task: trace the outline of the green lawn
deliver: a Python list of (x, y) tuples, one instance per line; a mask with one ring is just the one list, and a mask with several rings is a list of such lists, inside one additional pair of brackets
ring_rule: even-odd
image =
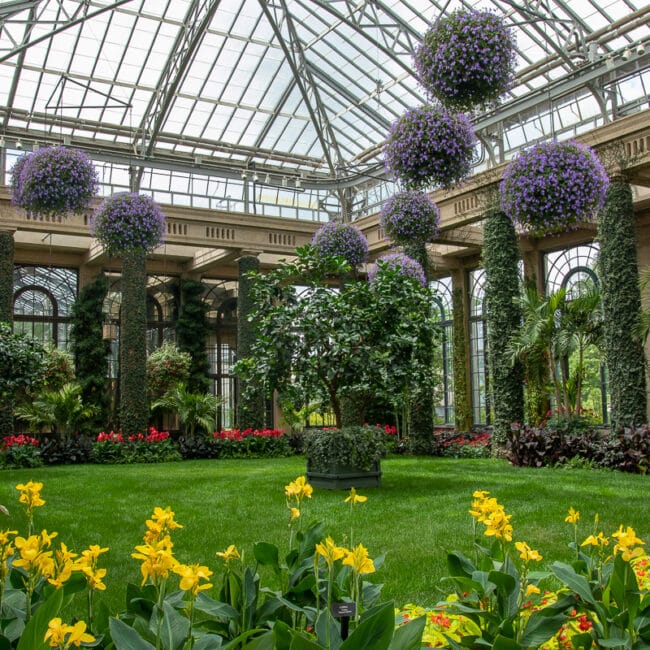
[[(566, 546), (573, 532), (563, 519), (570, 505), (581, 511), (581, 539), (592, 532), (594, 514), (599, 513), (601, 529), (609, 536), (621, 523), (633, 526), (639, 536), (650, 542), (650, 510), (647, 506), (650, 478), (595, 470), (525, 469), (512, 467), (503, 461), (395, 457), (383, 461), (383, 487), (359, 491), (368, 496), (368, 502), (355, 507), (354, 538), (368, 547), (371, 557), (386, 553), (386, 562), (374, 579), (385, 584), (383, 595), (401, 604), (408, 602), (431, 604), (437, 601), (447, 550), (472, 551), (471, 519), (467, 512), (474, 489), (488, 489), (512, 515), (515, 540), (525, 540), (544, 555), (543, 565), (568, 556)], [(36, 528), (59, 532), (59, 538), (76, 552), (94, 543), (111, 548), (102, 564), (108, 568), (107, 591), (99, 596), (113, 612), (123, 608), (126, 581), (140, 582), (139, 562), (129, 557), (135, 545), (141, 543), (145, 522), (156, 505), (171, 507), (184, 528), (174, 534), (176, 556), (180, 561), (207, 563), (216, 573), (222, 566), (215, 553), (234, 543), (250, 557), (253, 542), (264, 539), (285, 547), (288, 543), (287, 513), (283, 486), (305, 471), (302, 458), (260, 460), (195, 461), (156, 465), (60, 467), (2, 471), (0, 502), (8, 507), (11, 515), (3, 524), (25, 533), (25, 520), (14, 485), (31, 479), (44, 482), (42, 494), (47, 504), (36, 511)], [(350, 530), (349, 505), (342, 503), (346, 493), (316, 489), (303, 510), (306, 519), (323, 519), (336, 542), (343, 543)]]

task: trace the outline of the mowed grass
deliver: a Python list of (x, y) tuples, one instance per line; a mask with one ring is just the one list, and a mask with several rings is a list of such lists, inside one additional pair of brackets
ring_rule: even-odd
[[(581, 512), (580, 540), (592, 533), (594, 516), (599, 515), (599, 529), (609, 536), (621, 524), (629, 525), (650, 544), (649, 477), (593, 470), (537, 469), (515, 468), (500, 460), (466, 460), (396, 457), (384, 460), (382, 487), (358, 491), (368, 497), (368, 502), (355, 506), (352, 521), (349, 506), (343, 502), (347, 492), (316, 489), (302, 510), (305, 521), (322, 520), (337, 543), (347, 543), (352, 525), (355, 543), (363, 542), (372, 558), (385, 553), (385, 564), (372, 578), (384, 584), (383, 596), (401, 605), (410, 602), (433, 605), (442, 594), (447, 551), (457, 549), (472, 555), (472, 522), (468, 513), (474, 489), (489, 490), (512, 516), (515, 540), (525, 540), (544, 555), (542, 566), (570, 557), (567, 544), (572, 538), (572, 528), (563, 521), (570, 505)], [(154, 465), (102, 466), (91, 465), (3, 471), (0, 475), (0, 502), (9, 508), (10, 516), (2, 519), (2, 526), (25, 532), (26, 521), (14, 485), (30, 480), (42, 481), (45, 506), (35, 511), (35, 528), (59, 532), (58, 540), (77, 552), (95, 543), (110, 549), (101, 562), (108, 570), (105, 593), (98, 595), (114, 614), (124, 609), (126, 582), (140, 582), (139, 562), (130, 557), (135, 545), (141, 543), (146, 521), (155, 506), (171, 506), (184, 529), (174, 532), (175, 554), (181, 562), (206, 564), (215, 571), (218, 584), (222, 563), (214, 554), (235, 543), (251, 561), (253, 543), (264, 540), (279, 545), (283, 554), (288, 548), (288, 513), (285, 506), (284, 485), (304, 472), (304, 459), (297, 457), (289, 459), (201, 461)], [(272, 575), (263, 575), (269, 586), (275, 587)]]

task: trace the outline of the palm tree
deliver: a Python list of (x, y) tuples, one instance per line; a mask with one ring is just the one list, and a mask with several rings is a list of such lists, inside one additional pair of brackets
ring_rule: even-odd
[(58, 391), (44, 391), (32, 402), (20, 406), (15, 409), (15, 416), (26, 422), (35, 430), (49, 429), (54, 434), (60, 433), (64, 440), (77, 431), (83, 422), (90, 419), (96, 414), (97, 410), (96, 406), (85, 406), (82, 401), (81, 394), (81, 386), (77, 383), (70, 382), (63, 385)]
[(170, 389), (165, 395), (154, 402), (150, 408), (166, 410), (176, 414), (186, 434), (193, 437), (198, 429), (208, 433), (215, 429), (217, 409), (225, 400), (208, 393), (193, 393), (188, 390), (185, 384), (179, 383)]

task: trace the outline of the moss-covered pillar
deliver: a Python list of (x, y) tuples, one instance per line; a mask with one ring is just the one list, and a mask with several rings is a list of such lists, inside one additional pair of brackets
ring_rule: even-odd
[(121, 281), (122, 299), (120, 322), (120, 426), (125, 434), (134, 434), (146, 431), (148, 423), (148, 414), (146, 368), (147, 351), (146, 346), (146, 254), (142, 252), (126, 252), (122, 260), (122, 277)]
[(13, 281), (14, 259), (14, 231), (4, 229), (0, 231), (0, 322), (6, 322), (11, 324), (13, 321)]
[[(260, 270), (259, 260), (256, 253), (246, 253), (238, 259), (239, 279), (237, 306), (238, 310), (237, 319), (237, 358), (240, 360), (250, 356), (255, 334), (254, 325), (247, 320), (254, 306), (251, 296), (252, 279), (248, 277), (248, 272)], [(242, 386), (238, 377), (237, 425), (241, 429), (251, 428), (256, 429), (264, 429), (265, 421), (265, 410), (264, 387), (260, 385), (252, 385)]]
[[(14, 258), (14, 241), (13, 230), (0, 230), (0, 322), (13, 323), (13, 280)], [(0, 435), (11, 435), (13, 432), (13, 401), (7, 401), (3, 400), (0, 404)]]
[(452, 270), (453, 346), (454, 394), (454, 406), (456, 426), (457, 431), (470, 431), (473, 421), (472, 412), (470, 362), (469, 327), (469, 303), (468, 280), (467, 271), (463, 268)]
[(507, 351), (507, 343), (520, 328), (522, 315), (518, 300), (520, 291), (518, 264), (519, 252), (516, 232), (512, 221), (498, 209), (490, 209), (486, 214), (484, 224), (483, 262), (486, 275), (485, 299), (488, 340), (489, 363), (492, 379), (494, 414), (493, 434), (495, 442), (501, 445), (505, 444), (513, 422), (522, 423), (524, 414), (523, 375), (522, 363), (518, 360), (513, 364)]
[(636, 332), (640, 317), (641, 301), (638, 277), (636, 230), (631, 187), (623, 178), (614, 178), (610, 184), (605, 206), (598, 217), (598, 238), (600, 243), (599, 268), (602, 285), (602, 293), (605, 360), (607, 364), (611, 405), (611, 422), (613, 431), (619, 426), (637, 425), (647, 421), (647, 406), (645, 361), (642, 343)]

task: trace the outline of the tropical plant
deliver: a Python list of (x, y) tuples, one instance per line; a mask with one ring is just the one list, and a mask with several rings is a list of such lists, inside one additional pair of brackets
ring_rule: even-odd
[(72, 382), (74, 379), (74, 363), (72, 357), (67, 352), (56, 347), (53, 343), (44, 346), (44, 360), (45, 366), (42, 379), (43, 388), (51, 391), (60, 389), (65, 384)]
[[(243, 379), (244, 391), (250, 378), (262, 380), (269, 396), (275, 388), (283, 395), (290, 391), (305, 402), (314, 401), (329, 402), (339, 429), (342, 424), (342, 397), (363, 393), (396, 394), (407, 383), (431, 383), (431, 368), (420, 362), (422, 347), (426, 345), (428, 333), (436, 332), (431, 310), (423, 310), (423, 305), (432, 305), (429, 289), (389, 268), (382, 268), (371, 284), (364, 282), (348, 282), (337, 292), (326, 282), (331, 275), (350, 270), (339, 258), (321, 258), (310, 247), (298, 250), (298, 260), (265, 275), (257, 275), (252, 289), (256, 307), (249, 318), (256, 325), (257, 335), (250, 357), (240, 360), (236, 369)], [(303, 286), (299, 297), (292, 282)]]
[(51, 391), (45, 390), (32, 401), (16, 407), (15, 414), (17, 418), (28, 423), (33, 431), (48, 429), (66, 439), (76, 432), (95, 414), (96, 410), (94, 406), (83, 405), (80, 384), (70, 382), (62, 386), (59, 390)]
[(572, 230), (593, 219), (604, 204), (609, 184), (607, 173), (595, 152), (590, 148), (580, 143), (551, 141), (534, 145), (520, 153), (506, 168), (500, 186), (502, 210), (529, 234), (536, 237)]
[(153, 402), (151, 406), (152, 410), (161, 409), (166, 410), (177, 415), (184, 432), (191, 437), (201, 430), (205, 433), (211, 433), (216, 425), (216, 412), (219, 405), (223, 403), (223, 399), (207, 393), (198, 393), (190, 392), (185, 384), (179, 383), (174, 386), (162, 397)]
[(470, 8), (454, 11), (439, 18), (425, 34), (422, 42), (415, 52), (414, 59), (416, 72), (420, 82), (430, 94), (447, 107), (457, 110), (468, 110), (494, 103), (508, 90), (514, 78), (515, 50), (515, 39), (513, 30), (507, 28), (502, 17), (490, 11)]
[(321, 257), (342, 257), (353, 269), (367, 260), (368, 256), (368, 242), (364, 234), (353, 224), (330, 221), (321, 226), (315, 233), (312, 239), (312, 246)]
[(79, 150), (67, 148), (63, 146), (54, 146), (40, 149), (34, 152), (25, 154), (17, 161), (12, 170), (12, 194), (14, 203), (30, 213), (46, 215), (58, 215), (70, 212), (80, 212), (87, 209), (99, 186), (98, 178), (93, 164), (87, 154)]
[(433, 186), (449, 188), (461, 181), (470, 174), (476, 138), (469, 118), (461, 113), (453, 114), (438, 106), (424, 105), (406, 111), (390, 128), (384, 148), (384, 155), (386, 170), (395, 175), (404, 186), (411, 189)]
[(379, 216), (380, 224), (388, 238), (400, 245), (411, 245), (433, 241), (439, 233), (440, 210), (427, 193), (413, 190), (406, 190), (395, 194), (383, 203)]
[(147, 357), (147, 388), (150, 394), (154, 399), (162, 396), (177, 384), (182, 383), (187, 385), (191, 360), (190, 353), (180, 351), (174, 343), (166, 341)]

